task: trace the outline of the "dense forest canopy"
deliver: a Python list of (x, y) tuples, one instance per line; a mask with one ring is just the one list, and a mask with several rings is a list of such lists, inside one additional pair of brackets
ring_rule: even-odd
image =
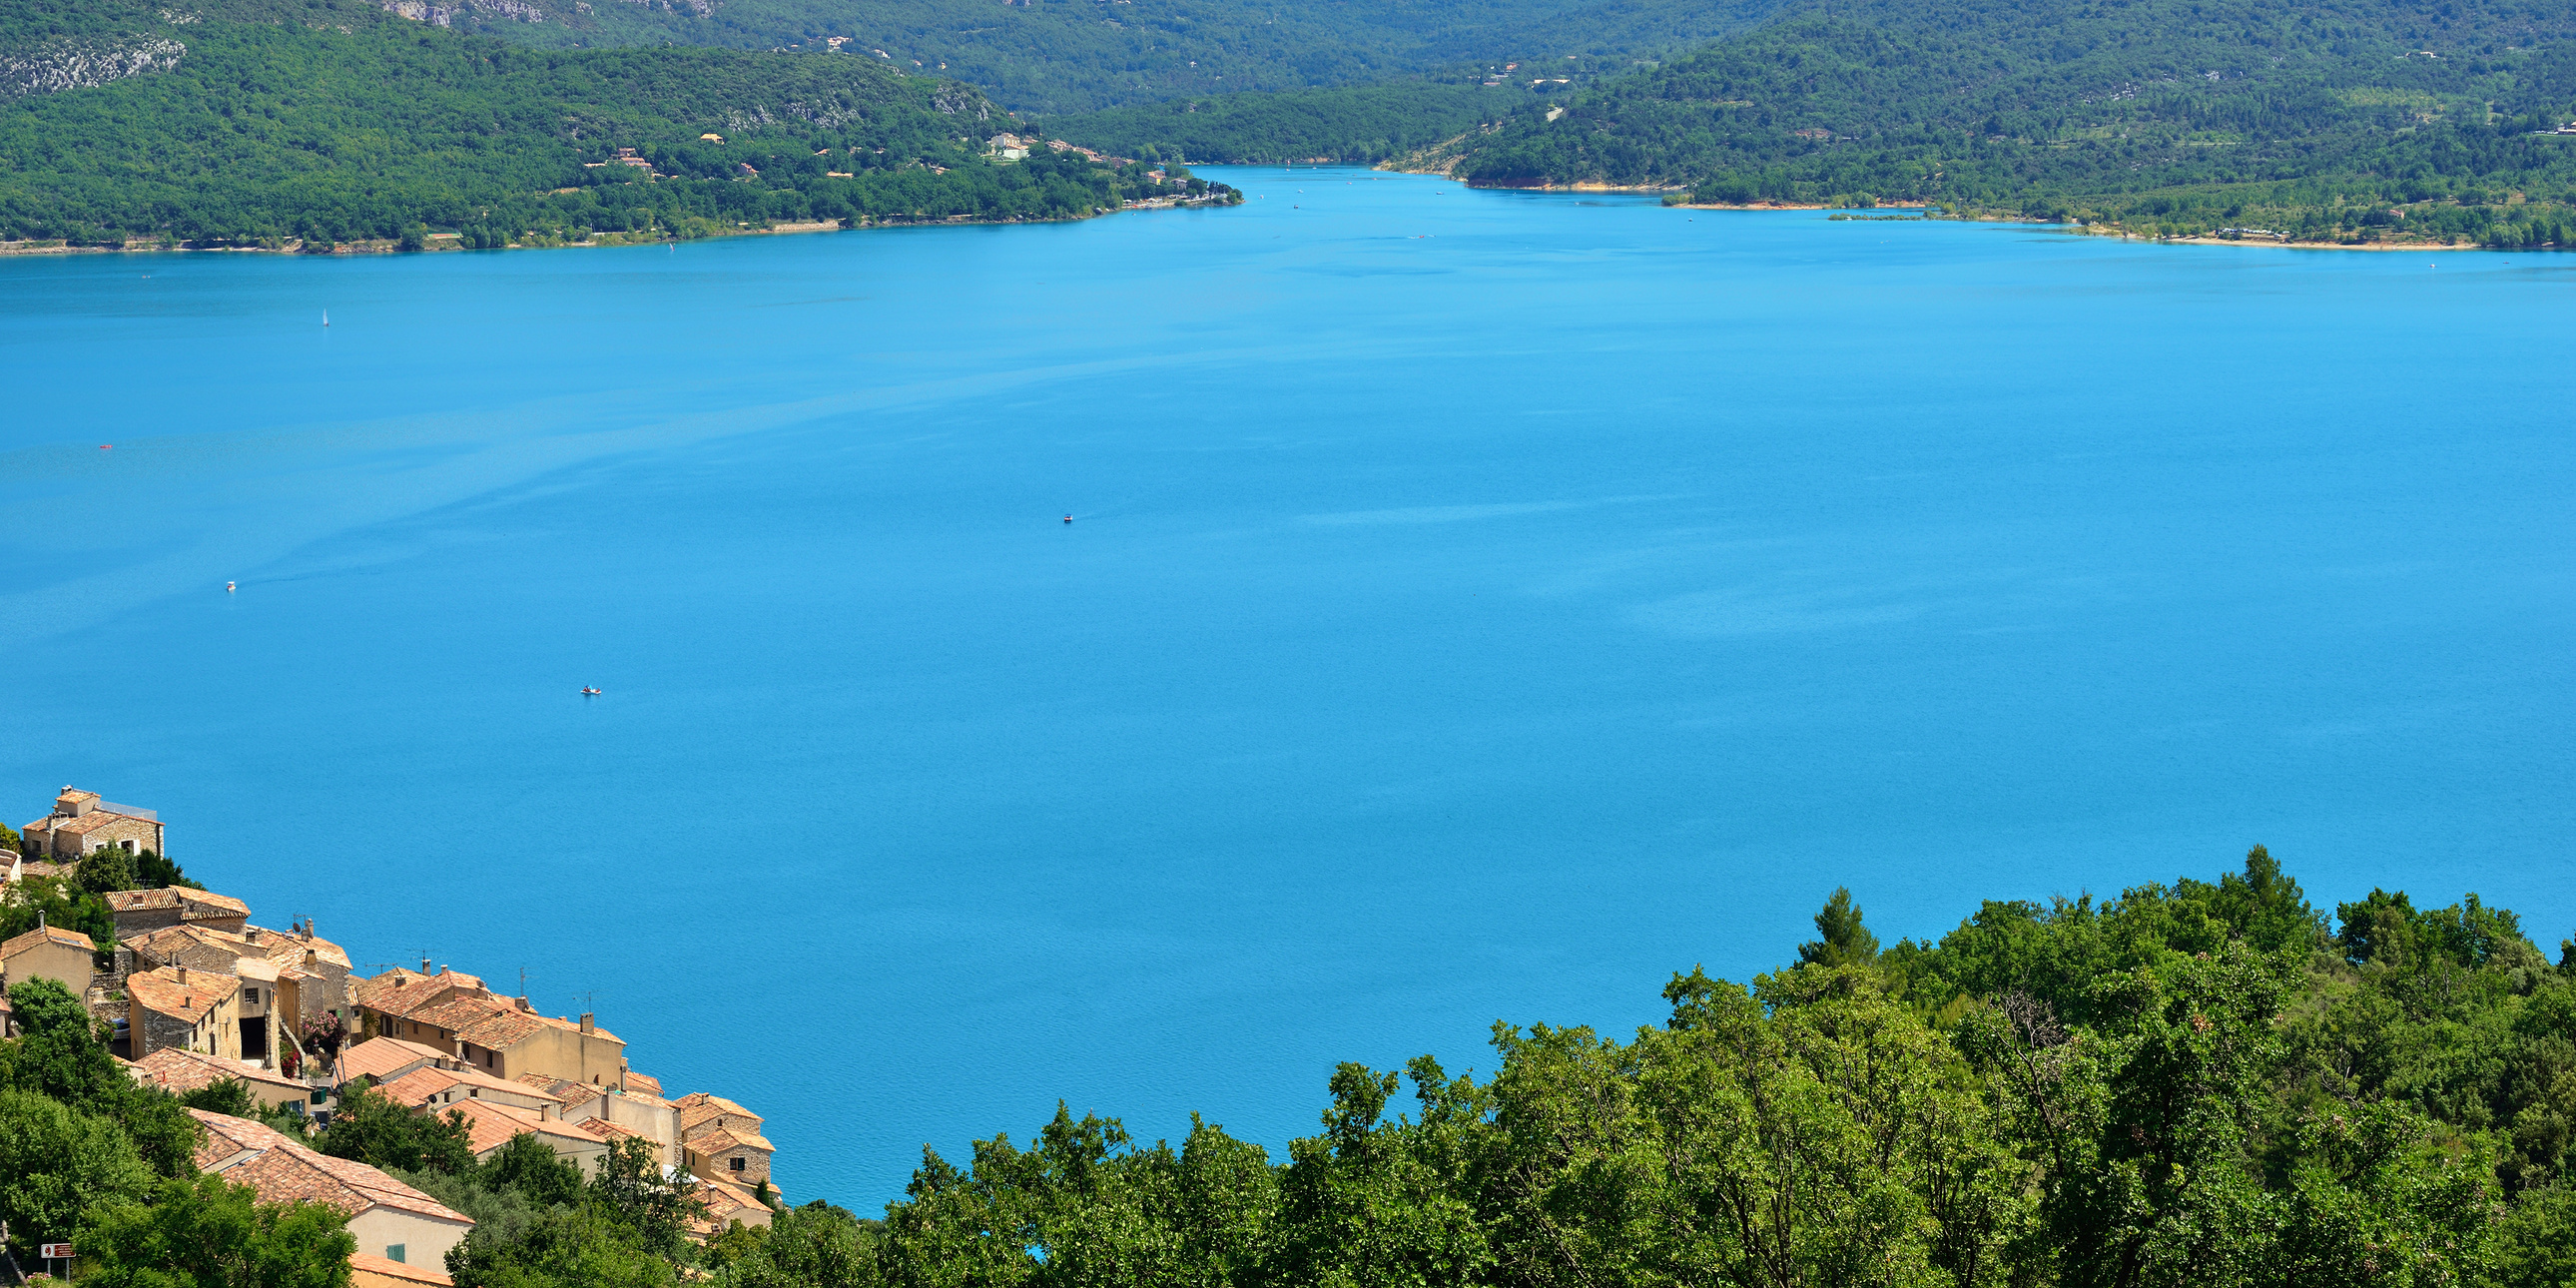
[(1403, 84), (1194, 97), (1141, 106), (1045, 118), (1045, 128), (1064, 137), (1121, 155), (1169, 157), (1203, 163), (1276, 163), (1314, 160), (1384, 162), (1434, 148), (1517, 106), (1518, 91), (1510, 88), (1432, 83)]
[(987, 141), (1015, 124), (977, 90), (952, 80), (902, 75), (874, 60), (837, 55), (680, 48), (537, 51), (405, 20), (358, 0), (225, 0), (195, 12), (61, 0), (0, 0), (0, 75), (14, 75), (15, 96), (0, 104), (0, 235), (117, 244), (134, 235), (207, 246), (302, 242), (309, 249), (362, 238), (424, 240), (439, 231), (476, 245), (573, 240), (601, 233), (685, 237), (785, 221), (1061, 218), (1117, 208), (1125, 200), (1207, 191), (1203, 182), (1046, 151), (1009, 165), (987, 156)]
[(826, 47), (838, 36), (844, 50), (911, 70), (945, 73), (978, 84), (1015, 111), (1078, 112), (1191, 96), (1415, 79), (1474, 81), (1500, 62), (1580, 55), (1584, 73), (1612, 71), (1743, 28), (1778, 8), (1780, 0), (1380, 0), (1285, 6), (1260, 0), (579, 0), (451, 0), (437, 16), (446, 22), (523, 45), (558, 47), (676, 43), (757, 49)]
[(2307, 237), (2399, 235), (2516, 244), (2555, 241), (2576, 191), (2576, 136), (2548, 133), (2576, 118), (2576, 7), (2568, 4), (2257, 4), (2244, 0), (1937, 0), (1921, 4), (1816, 5), (1647, 72), (1570, 91), (1462, 138), (1431, 161), (1475, 183), (1517, 187), (1584, 182), (1692, 189), (1701, 201), (1859, 204), (1893, 201), (2125, 220), (2168, 233), (2253, 225)]
[(1331, 1076), (1320, 1130), (1278, 1159), (1195, 1118), (1182, 1141), (1143, 1144), (1118, 1121), (1060, 1110), (1025, 1146), (997, 1134), (957, 1163), (928, 1150), (905, 1196), (875, 1222), (818, 1202), (711, 1247), (718, 1282), (739, 1285), (1742, 1285), (1748, 1288), (2011, 1285), (2543, 1288), (2576, 1279), (2576, 945), (2552, 962), (2508, 913), (2470, 897), (2438, 909), (2383, 890), (2325, 912), (2259, 847), (2235, 873), (2131, 889), (2116, 899), (1988, 902), (1940, 940), (1881, 947), (1846, 891), (1826, 906), (1796, 964), (1741, 984), (1681, 972), (1664, 989), (1670, 1020), (1625, 1038), (1578, 1027), (1496, 1024), (1490, 1074), (1455, 1074), (1425, 1056), (1397, 1072), (1346, 1064)]

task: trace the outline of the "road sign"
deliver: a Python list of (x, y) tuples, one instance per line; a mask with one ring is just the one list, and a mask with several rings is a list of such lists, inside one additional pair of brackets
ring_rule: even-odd
[(70, 1260), (75, 1258), (74, 1248), (71, 1243), (46, 1243), (38, 1245), (40, 1258), (47, 1260)]

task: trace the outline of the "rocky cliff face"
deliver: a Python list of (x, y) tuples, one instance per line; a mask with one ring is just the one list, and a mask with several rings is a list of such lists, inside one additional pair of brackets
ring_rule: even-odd
[(27, 49), (0, 52), (0, 98), (12, 98), (100, 86), (126, 77), (172, 70), (186, 51), (182, 42), (162, 37), (140, 36), (61, 37)]
[(458, 17), (471, 13), (485, 19), (537, 24), (547, 21), (547, 10), (528, 0), (458, 0), (454, 3), (431, 3), (426, 0), (377, 0), (383, 9), (400, 17), (443, 27), (452, 26)]

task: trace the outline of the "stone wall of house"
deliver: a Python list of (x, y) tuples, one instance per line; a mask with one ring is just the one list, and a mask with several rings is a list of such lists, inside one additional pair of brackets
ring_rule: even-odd
[(176, 905), (167, 907), (151, 907), (120, 911), (114, 914), (116, 937), (121, 941), (180, 924), (181, 910)]
[[(686, 1152), (690, 1171), (696, 1175), (724, 1180), (749, 1188), (768, 1181), (770, 1172), (770, 1159), (766, 1153), (746, 1146), (738, 1146), (719, 1153), (708, 1154), (691, 1149)], [(742, 1170), (734, 1170), (733, 1163), (738, 1158), (742, 1163)]]
[(138, 1006), (132, 1008), (132, 1015), (140, 1018), (141, 1031), (130, 1035), (133, 1040), (132, 1059), (139, 1061), (155, 1051), (172, 1048), (192, 1049), (199, 1036), (199, 1028), (184, 1019)]

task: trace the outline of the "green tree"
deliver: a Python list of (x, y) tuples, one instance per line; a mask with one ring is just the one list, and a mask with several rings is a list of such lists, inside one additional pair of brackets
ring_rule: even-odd
[(666, 1179), (652, 1143), (636, 1136), (617, 1139), (598, 1165), (589, 1187), (590, 1202), (613, 1220), (632, 1230), (642, 1246), (664, 1257), (677, 1257), (684, 1245), (690, 1224), (704, 1218), (703, 1206), (688, 1192), (685, 1173)]
[(476, 1178), (487, 1187), (512, 1189), (538, 1205), (576, 1205), (584, 1199), (585, 1181), (578, 1167), (555, 1153), (553, 1149), (532, 1133), (519, 1133), (493, 1152), (480, 1168)]
[(634, 1230), (597, 1207), (557, 1207), (543, 1211), (520, 1239), (508, 1243), (474, 1237), (450, 1250), (446, 1265), (458, 1288), (670, 1288), (678, 1283), (678, 1273), (672, 1264), (639, 1240)]
[(138, 888), (137, 884), (134, 857), (112, 844), (93, 851), (81, 860), (75, 871), (74, 879), (79, 888), (91, 894), (101, 894)]
[(201, 1131), (173, 1096), (128, 1078), (104, 1046), (104, 1037), (79, 1000), (55, 981), (38, 977), (10, 987), (9, 995), (21, 1037), (0, 1047), (0, 1086), (43, 1095), (79, 1112), (114, 1121), (145, 1163), (163, 1177), (193, 1175), (193, 1152)]
[(238, 1118), (253, 1119), (259, 1117), (256, 1105), (245, 1082), (237, 1078), (221, 1078), (203, 1087), (180, 1094), (179, 1100), (183, 1106)]
[(1876, 936), (1863, 925), (1861, 909), (1854, 905), (1848, 888), (1838, 887), (1814, 919), (1820, 939), (1803, 944), (1799, 948), (1800, 962), (1828, 966), (1864, 964), (1876, 959), (1880, 950)]
[(76, 1111), (51, 1098), (28, 1091), (0, 1089), (0, 1223), (5, 1223), (17, 1254), (31, 1257), (36, 1241), (72, 1239), (84, 1212), (95, 1203), (137, 1199), (148, 1193), (156, 1179), (115, 1122)]
[(339, 1107), (321, 1138), (320, 1152), (389, 1170), (432, 1171), (454, 1175), (470, 1172), (476, 1166), (467, 1125), (462, 1112), (451, 1110), (443, 1116), (416, 1114), (359, 1083), (342, 1088)]
[[(1443, 1151), (1418, 1149), (1426, 1130), (1403, 1120), (1380, 1121), (1401, 1079), (1354, 1063), (1342, 1063), (1329, 1081), (1332, 1104), (1323, 1112), (1324, 1135), (1293, 1141), (1281, 1186), (1277, 1273), (1288, 1282), (1358, 1288), (1400, 1284), (1433, 1286), (1477, 1283), (1494, 1262), (1494, 1250), (1471, 1202), (1459, 1191)], [(1456, 1092), (1434, 1064), (1416, 1062), (1417, 1098), (1445, 1121), (1457, 1109)]]
[(1692, 973), (1666, 988), (1675, 1013), (1667, 1029), (1640, 1035), (1641, 1096), (1657, 1128), (1663, 1162), (1656, 1261), (1675, 1279), (1767, 1285), (1987, 1283), (2005, 1278), (2001, 1252), (2027, 1219), (2018, 1163), (1998, 1139), (1983, 1099), (1960, 1056), (1865, 968), (1812, 967), (1762, 978), (1751, 991)]
[(209, 1175), (191, 1180), (164, 1180), (148, 1203), (111, 1203), (100, 1208), (80, 1239), (84, 1260), (94, 1268), (85, 1282), (104, 1288), (339, 1288), (350, 1281), (349, 1257), (357, 1245), (346, 1229), (348, 1217), (336, 1209), (314, 1203), (262, 1204), (252, 1188)]

